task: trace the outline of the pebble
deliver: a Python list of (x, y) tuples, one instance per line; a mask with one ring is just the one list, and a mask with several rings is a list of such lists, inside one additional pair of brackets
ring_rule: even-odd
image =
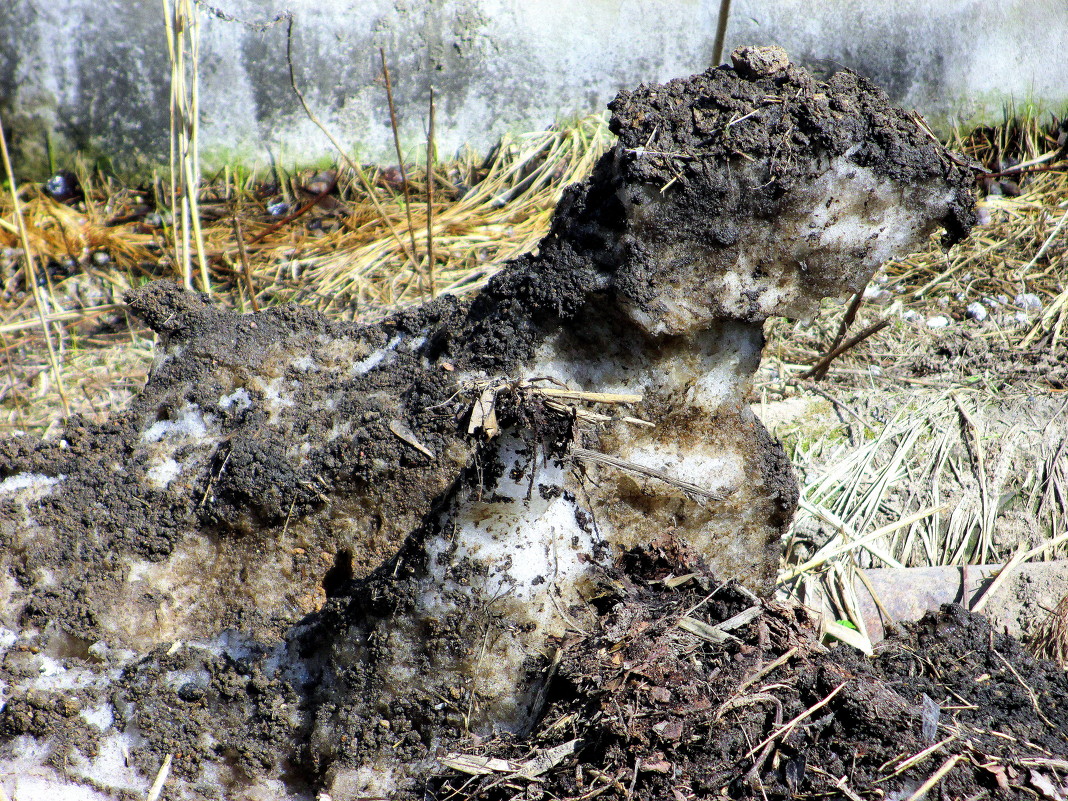
[(289, 207), (288, 203), (282, 201), (267, 205), (267, 210), (270, 215), (278, 217), (283, 216), (289, 213)]
[(873, 292), (870, 286), (865, 290), (864, 299), (869, 302), (879, 305), (887, 305), (892, 299), (892, 294), (888, 290), (876, 288)]
[(902, 319), (910, 322), (914, 322), (919, 321), (923, 317), (918, 312), (912, 309), (904, 309), (901, 314)]
[(1015, 305), (1019, 307), (1026, 312), (1040, 312), (1044, 306), (1038, 296), (1032, 293), (1021, 293), (1016, 296), (1014, 300)]
[(58, 172), (47, 180), (44, 186), (45, 193), (50, 197), (59, 202), (64, 203), (74, 200), (80, 197), (82, 193), (77, 177), (72, 172), (64, 170)]
[(935, 315), (935, 316), (928, 318), (926, 322), (927, 327), (933, 329), (948, 327), (952, 321), (948, 316), (942, 315)]
[(982, 303), (976, 302), (971, 302), (966, 308), (966, 316), (971, 319), (981, 322), (985, 320), (988, 316), (987, 308)]

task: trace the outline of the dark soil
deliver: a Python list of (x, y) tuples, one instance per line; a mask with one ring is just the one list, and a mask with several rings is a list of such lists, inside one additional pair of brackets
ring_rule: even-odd
[[(455, 491), (481, 481), (480, 440), (466, 428), (471, 401), (457, 392), (456, 374), (506, 379), (531, 367), (535, 348), (563, 332), (593, 355), (599, 346), (584, 333), (594, 320), (636, 351), (685, 347), (690, 330), (655, 337), (626, 314), (708, 294), (710, 276), (736, 263), (749, 221), (769, 225), (791, 205), (791, 189), (826, 171), (828, 160), (843, 157), (907, 185), (938, 181), (954, 198), (941, 222), (953, 242), (974, 222), (970, 172), (862, 79), (844, 71), (822, 85), (798, 68), (745, 62), (621, 95), (611, 107), (619, 142), (585, 182), (568, 190), (537, 253), (515, 260), (470, 304), (445, 298), (371, 326), (342, 325), (292, 305), (242, 317), (162, 282), (131, 292), (129, 306), (160, 335), (162, 357), (132, 407), (101, 425), (73, 419), (56, 440), (0, 440), (0, 480), (23, 473), (64, 479), (29, 510), (15, 499), (0, 504), (0, 554), (14, 584), (7, 625), (42, 638), (7, 651), (0, 676), (12, 689), (33, 675), (35, 648), (100, 682), (77, 692), (12, 692), (0, 716), (0, 736), (8, 745), (24, 734), (53, 738), (57, 764), (76, 747), (92, 755), (95, 736), (78, 711), (108, 697), (120, 728), (133, 725), (146, 736), (128, 760), (151, 776), (166, 753), (174, 755), (174, 775), (193, 780), (204, 763), (226, 766), (236, 787), (249, 777), (279, 776), (294, 793), (318, 786), (325, 764), (367, 748), (423, 756), (427, 745), (409, 724), (424, 712), (401, 708), (385, 722), (365, 717), (337, 730), (358, 733), (361, 742), (312, 743), (311, 724), (335, 655), (353, 644), (319, 642), (297, 654), (298, 628), (326, 637), (331, 615), (413, 535), (418, 535)], [(965, 755), (934, 791), (965, 797), (981, 790), (1062, 782), (1068, 712), (1063, 678), (962, 612), (949, 611), (886, 646), (874, 662), (822, 645), (800, 611), (762, 602), (736, 585), (714, 586), (701, 565), (685, 583), (664, 580), (685, 573), (679, 545), (628, 555), (603, 583), (596, 631), (561, 642), (546, 713), (530, 741), (473, 743), (458, 715), (455, 748), (512, 760), (578, 739), (571, 754), (530, 780), (509, 771), (435, 778), (419, 791), (431, 796), (648, 798), (909, 794), (949, 753)], [(769, 582), (797, 489), (780, 446), (738, 407), (710, 422), (728, 443), (749, 442), (763, 495), (754, 500), (763, 545), (749, 567)], [(147, 431), (156, 423), (176, 423), (191, 404), (216, 416), (220, 435), (183, 446), (184, 476), (159, 490), (146, 477), (152, 457)], [(184, 546), (195, 555), (177, 576), (197, 589), (196, 610), (184, 609), (153, 587), (132, 599), (124, 586), (133, 563), (163, 564)], [(943, 707), (937, 737), (956, 736), (923, 762), (892, 776), (897, 760), (924, 749), (923, 693)], [(769, 311), (759, 303), (764, 265), (756, 265), (746, 309), (720, 309), (708, 298), (710, 319), (759, 327)], [(265, 644), (215, 652), (170, 643), (220, 636), (228, 628)], [(340, 714), (420, 702), (406, 697), (348, 699)], [(713, 644), (707, 628), (751, 607), (756, 617)], [(651, 189), (664, 199), (637, 225), (625, 209), (641, 206)], [(826, 705), (763, 744), (776, 727), (826, 699)], [(574, 436), (570, 420), (539, 436), (556, 444)], [(272, 412), (269, 380), (286, 386), (288, 404)], [(741, 689), (742, 682), (794, 648), (783, 664)], [(252, 400), (243, 410), (220, 402), (239, 388)], [(353, 375), (352, 363), (386, 351), (392, 355)], [(105, 653), (132, 646), (139, 652), (112, 667)], [(839, 272), (811, 295), (840, 294)], [(141, 615), (153, 623), (144, 634), (121, 624)], [(686, 424), (651, 410), (663, 432)], [(459, 629), (450, 641), (472, 649), (470, 629)], [(850, 285), (868, 280), (846, 258)], [(337, 687), (372, 686), (345, 675)], [(312, 374), (297, 367), (307, 358), (322, 368)]]
[[(824, 645), (803, 608), (759, 601), (733, 584), (720, 585), (698, 574), (673, 589), (674, 577), (692, 574), (654, 551), (631, 555), (627, 571), (599, 601), (603, 611), (596, 631), (564, 641), (546, 715), (528, 743), (493, 742), (464, 749), (465, 769), (429, 783), (429, 797), (682, 799), (718, 797), (772, 799), (821, 798), (906, 799), (943, 766), (949, 768), (926, 794), (933, 799), (1056, 797), (1068, 788), (1068, 680), (1056, 664), (1034, 660), (1016, 640), (993, 631), (986, 619), (949, 604), (879, 644), (874, 660), (845, 645)], [(719, 644), (680, 628), (679, 620), (688, 617), (713, 626), (749, 610), (754, 616)], [(481, 756), (510, 761), (487, 765)]]

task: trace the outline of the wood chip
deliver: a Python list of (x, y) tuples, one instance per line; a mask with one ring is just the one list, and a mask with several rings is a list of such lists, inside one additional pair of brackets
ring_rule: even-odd
[(418, 440), (418, 439), (408, 426), (400, 420), (391, 420), (389, 424), (389, 428), (392, 433), (407, 444), (432, 459), (435, 458), (435, 454)]
[(499, 387), (491, 385), (484, 388), (472, 405), (469, 424), (467, 433), (471, 435), (482, 429), (488, 439), (495, 437), (500, 430), (495, 410), (496, 397)]
[(507, 774), (509, 777), (533, 779), (551, 770), (576, 751), (580, 742), (578, 738), (542, 751), (525, 761), (519, 762), (469, 754), (453, 753), (441, 758), (441, 763), (448, 768), (470, 775), (487, 775), (493, 773)]

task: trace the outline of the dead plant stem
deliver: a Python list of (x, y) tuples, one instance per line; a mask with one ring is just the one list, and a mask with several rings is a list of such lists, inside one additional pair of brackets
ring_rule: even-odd
[[(341, 145), (314, 113), (296, 82), (292, 53), (293, 18), (289, 18), (287, 29), (287, 45), (286, 56), (291, 86), (309, 120), (321, 130), (360, 182), (377, 212), (389, 231), (391, 236), (409, 260), (414, 270), (419, 271), (419, 266), (414, 250), (409, 250), (408, 245), (403, 241), (379, 200), (373, 187), (363, 171), (349, 156)], [(388, 297), (387, 302), (392, 303), (394, 298)]]
[(906, 799), (906, 801), (918, 801), (926, 796), (926, 795), (956, 764), (964, 758), (964, 754), (954, 754), (947, 759), (935, 772)]
[(254, 312), (259, 312), (259, 306), (251, 274), (251, 267), (246, 247), (243, 229), (238, 215), (236, 212), (233, 216), (233, 228), (246, 289), (249, 296), (251, 306)]
[(25, 280), (30, 287), (33, 295), (40, 325), (46, 344), (50, 365), (66, 417), (70, 417), (71, 413), (56, 350), (53, 342), (41, 289), (37, 282), (33, 251), (18, 195), (17, 182), (11, 163), (6, 141), (6, 133), (0, 120), (0, 152), (9, 184), (10, 195), (13, 203), (13, 211), (22, 245), (26, 271)]
[(431, 299), (436, 297), (435, 260), (433, 234), (433, 222), (435, 145), (435, 113), (436, 109), (433, 86), (430, 91), (426, 165), (427, 199), (427, 274)]
[(410, 189), (400, 142), (395, 104), (393, 95), (391, 78), (384, 51), (380, 46), (379, 50), (389, 109), (392, 134), (398, 161), (398, 167), (401, 177), (402, 189), (405, 201), (405, 211), (409, 236), (413, 254), (417, 253), (415, 234), (415, 227), (412, 219)]

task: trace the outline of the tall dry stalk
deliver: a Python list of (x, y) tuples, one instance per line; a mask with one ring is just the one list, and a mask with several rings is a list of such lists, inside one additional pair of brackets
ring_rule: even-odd
[(46, 344), (50, 365), (66, 417), (70, 416), (70, 408), (55, 347), (52, 341), (45, 301), (38, 283), (34, 261), (34, 255), (18, 195), (17, 186), (6, 143), (6, 133), (0, 120), (0, 150), (6, 175), (8, 179), (13, 211), (17, 229), (22, 245), (26, 271), (25, 280), (31, 289), (34, 299), (40, 325)]
[(426, 229), (427, 249), (427, 274), (431, 299), (438, 295), (435, 277), (433, 227), (434, 220), (433, 215), (434, 191), (435, 133), (435, 115), (436, 111), (433, 87), (430, 87), (429, 120), (427, 142), (426, 171), (427, 199), (426, 203), (427, 223)]
[(198, 76), (200, 33), (199, 13), (192, 0), (163, 0), (163, 5), (171, 74), (170, 115), (170, 132), (171, 206), (174, 217), (174, 243), (176, 264), (181, 265), (183, 282), (187, 289), (193, 289), (192, 246), (195, 242), (202, 291), (210, 293), (211, 289), (198, 205), (198, 193), (200, 181), (199, 148), (199, 80)]

